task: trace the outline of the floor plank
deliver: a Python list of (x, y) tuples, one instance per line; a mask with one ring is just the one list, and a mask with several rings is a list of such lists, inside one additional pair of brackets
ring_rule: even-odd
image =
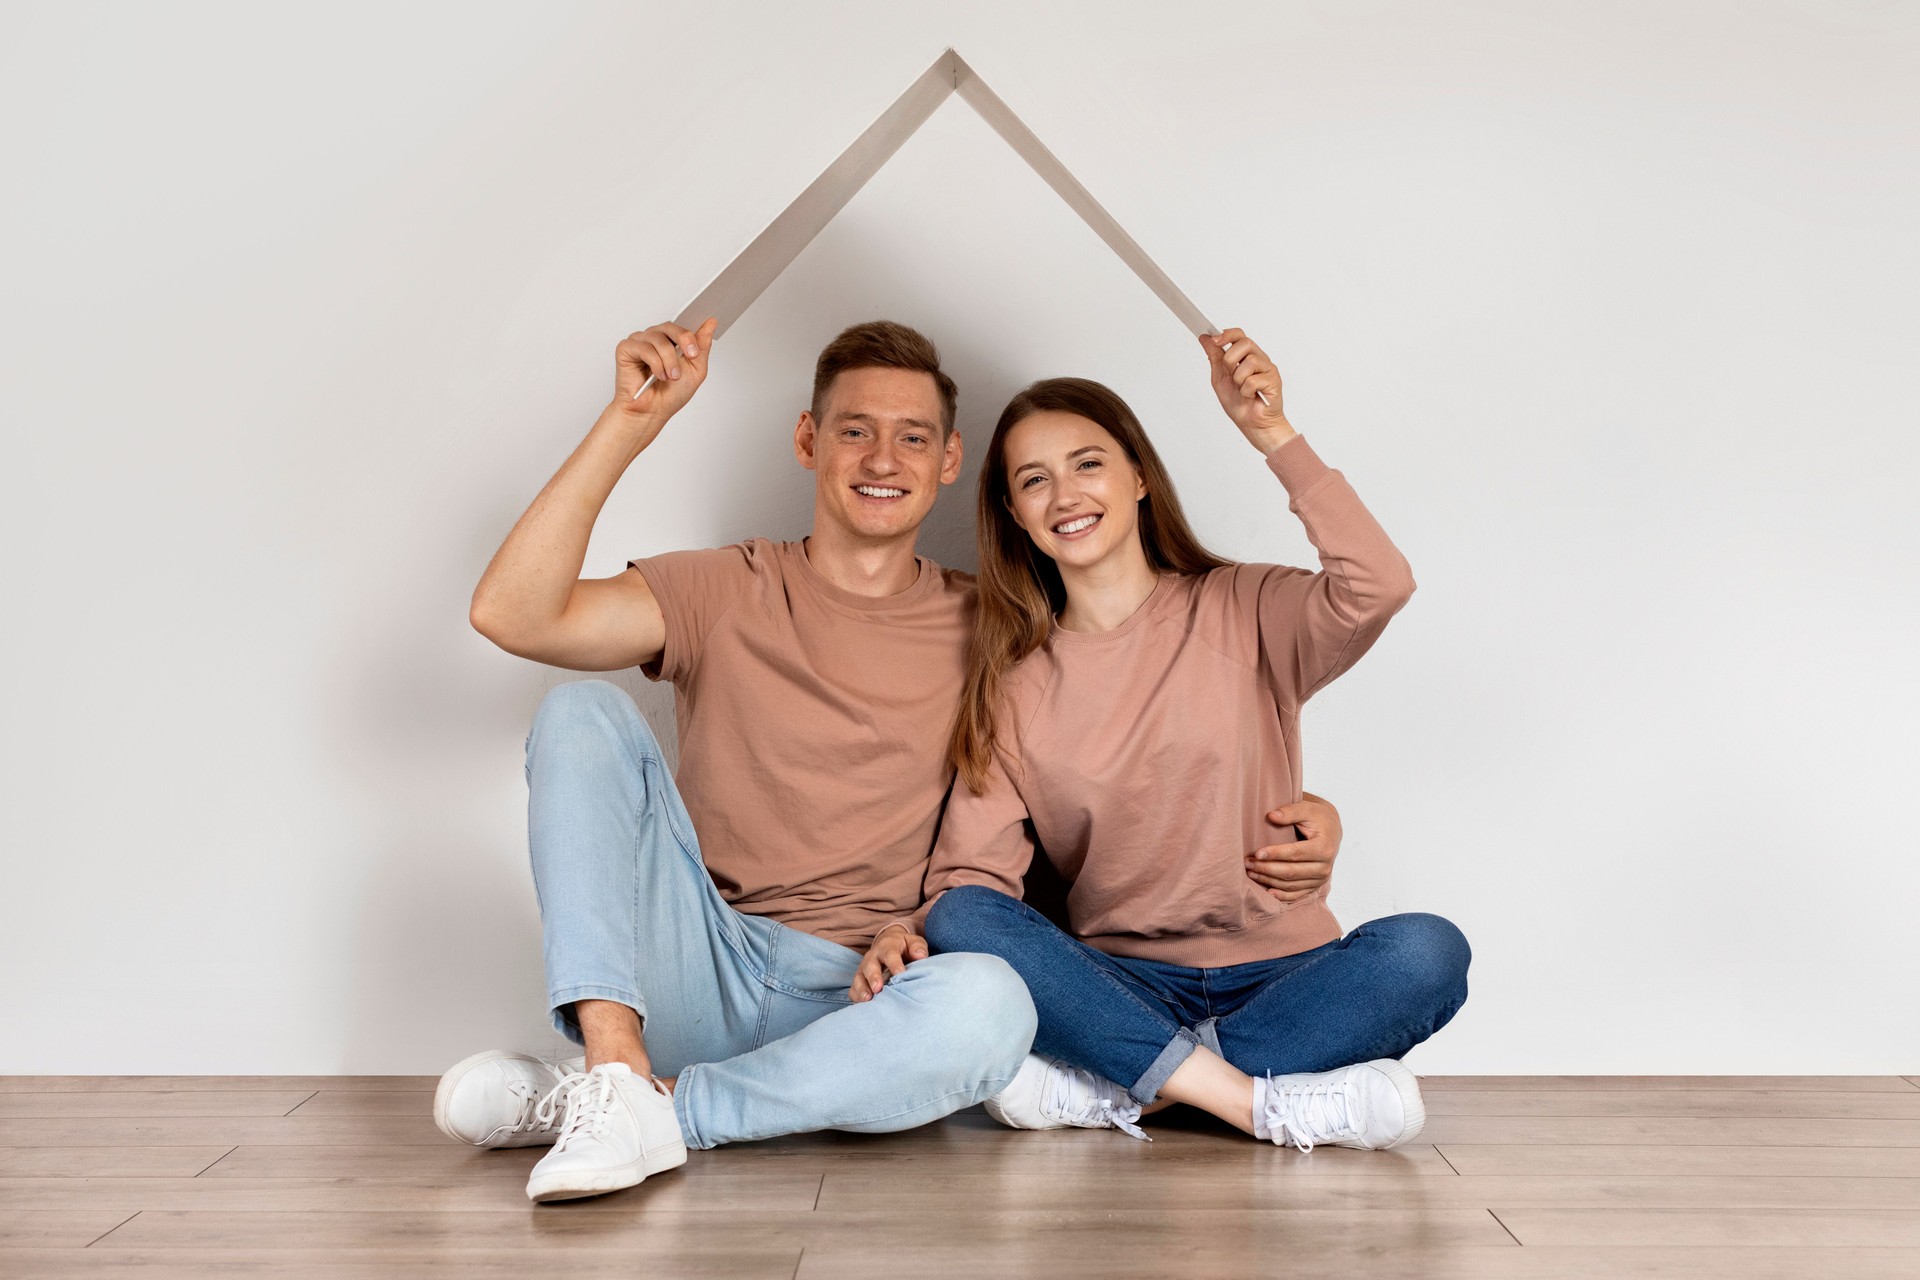
[[(769, 1248), (859, 1239), (867, 1248), (883, 1253), (911, 1244), (964, 1245), (990, 1257), (996, 1247), (1044, 1251), (1052, 1257), (1119, 1247), (1167, 1249), (1182, 1259), (1216, 1253), (1221, 1243), (1261, 1256), (1363, 1231), (1378, 1250), (1514, 1245), (1504, 1227), (1481, 1210), (1248, 1211), (1136, 1209), (1122, 1215), (1033, 1209), (975, 1212), (944, 1205), (942, 1212), (887, 1220), (860, 1212), (761, 1212), (733, 1217), (723, 1235), (728, 1243)], [(93, 1248), (181, 1248), (372, 1250), (428, 1246), (524, 1248), (542, 1244), (634, 1248), (650, 1261), (654, 1249), (696, 1248), (716, 1237), (711, 1215), (650, 1209), (642, 1203), (626, 1213), (575, 1213), (560, 1205), (510, 1212), (142, 1212)]]
[(213, 1144), (322, 1145), (361, 1143), (391, 1145), (451, 1145), (451, 1140), (439, 1133), (428, 1116), (363, 1117), (347, 1116), (225, 1117), (148, 1117), (57, 1119), (16, 1118), (0, 1126), (0, 1146), (201, 1146)]
[[(64, 1091), (38, 1093), (0, 1092), (0, 1119), (64, 1119), (194, 1117), (283, 1117), (313, 1096), (313, 1092), (250, 1090), (219, 1091), (194, 1090), (165, 1092), (105, 1091), (85, 1093)], [(431, 1094), (424, 1114), (431, 1115)]]
[(1835, 1210), (1802, 1210), (1570, 1209), (1520, 1208), (1495, 1210), (1498, 1218), (1523, 1245), (1596, 1246), (1696, 1246), (1752, 1248), (1859, 1247), (1912, 1249), (1920, 1261), (1920, 1215), (1894, 1212)]
[(295, 1250), (189, 1249), (144, 1249), (22, 1250), (9, 1252), (4, 1260), (35, 1280), (89, 1280), (95, 1276), (136, 1277), (140, 1280), (203, 1280), (216, 1274), (280, 1280), (525, 1280), (529, 1277), (564, 1276), (569, 1280), (631, 1280), (635, 1275), (685, 1277), (689, 1280), (791, 1280), (800, 1257), (800, 1247), (743, 1247), (712, 1238), (696, 1249), (649, 1249), (641, 1256), (632, 1246), (610, 1249), (560, 1248), (549, 1242), (528, 1249), (398, 1248), (374, 1254), (362, 1252), (318, 1256)]
[[(1413, 1250), (1397, 1255), (1373, 1249), (1362, 1242), (1341, 1245), (1321, 1243), (1241, 1267), (1235, 1274), (1284, 1276), (1288, 1280), (1575, 1280), (1803, 1280), (1913, 1280), (1920, 1251), (1897, 1249), (1806, 1249), (1767, 1251), (1749, 1249), (1661, 1248), (1452, 1247)], [(794, 1280), (977, 1280), (982, 1276), (1033, 1276), (1056, 1280), (1164, 1280), (1169, 1274), (1208, 1275), (1186, 1257), (1173, 1264), (1153, 1253), (1125, 1253), (1110, 1247), (1071, 1257), (1010, 1245), (976, 1253), (961, 1245), (921, 1247), (878, 1257), (851, 1241), (807, 1248)]]
[(1562, 1146), (1633, 1144), (1638, 1145), (1702, 1145), (1839, 1146), (1920, 1148), (1920, 1120), (1840, 1120), (1661, 1117), (1543, 1117), (1445, 1116), (1430, 1118), (1420, 1138), (1445, 1148), (1455, 1144), (1500, 1145), (1535, 1144)]
[[(778, 1147), (777, 1142), (696, 1151), (674, 1176), (701, 1178), (742, 1172), (783, 1173), (871, 1172), (909, 1180), (933, 1168), (952, 1174), (1042, 1173), (1052, 1178), (1105, 1178), (1131, 1168), (1154, 1168), (1176, 1172), (1202, 1170), (1237, 1176), (1256, 1171), (1299, 1176), (1452, 1177), (1455, 1172), (1434, 1148), (1423, 1144), (1377, 1152), (1321, 1147), (1306, 1155), (1244, 1140), (1228, 1148), (1153, 1151), (1162, 1144), (1136, 1144), (1115, 1134), (1076, 1134), (1071, 1137), (1106, 1138), (1108, 1143), (1022, 1143), (1023, 1138), (1050, 1139), (1052, 1134), (1010, 1135), (1000, 1149), (933, 1153), (917, 1140), (873, 1143), (847, 1149), (820, 1148), (769, 1156), (763, 1149)], [(447, 1143), (440, 1146), (240, 1146), (204, 1172), (204, 1178), (388, 1178), (496, 1177), (525, 1179), (544, 1148), (486, 1151)]]
[[(315, 1092), (297, 1107), (297, 1114), (304, 1116), (432, 1116), (434, 1095), (433, 1091), (383, 1092), (326, 1089)], [(1915, 1092), (1913, 1096), (1920, 1100), (1920, 1092)]]
[[(1218, 1176), (1198, 1172), (1132, 1173), (1069, 1182), (1045, 1174), (955, 1174), (938, 1169), (907, 1182), (885, 1173), (828, 1172), (817, 1198), (820, 1211), (911, 1214), (930, 1204), (962, 1204), (970, 1210), (1044, 1206), (1092, 1210), (1154, 1207), (1208, 1209), (1338, 1209), (1547, 1207), (1558, 1208), (1819, 1208), (1900, 1211), (1920, 1215), (1920, 1178), (1607, 1176), (1378, 1177), (1374, 1178)], [(108, 1207), (137, 1200), (137, 1192), (103, 1201), (22, 1197), (21, 1206)], [(0, 1182), (0, 1205), (10, 1202)]]
[(393, 1146), (368, 1144), (269, 1146), (241, 1146), (223, 1150), (224, 1157), (203, 1172), (202, 1179), (323, 1178), (509, 1178), (524, 1183), (534, 1163), (546, 1152), (545, 1147), (487, 1151), (443, 1141), (439, 1146)]
[(1418, 1077), (1422, 1092), (1515, 1090), (1529, 1092), (1556, 1090), (1576, 1092), (1614, 1090), (1642, 1091), (1655, 1089), (1721, 1091), (1743, 1089), (1765, 1092), (1804, 1090), (1827, 1092), (1846, 1091), (1882, 1091), (1901, 1092), (1908, 1078), (1897, 1076), (1604, 1076), (1458, 1076), (1438, 1075)]
[(258, 1090), (309, 1093), (322, 1089), (385, 1092), (432, 1091), (438, 1083), (438, 1076), (214, 1076), (0, 1075), (0, 1093), (15, 1092), (35, 1093), (58, 1092), (90, 1093), (107, 1091), (157, 1092)]
[(1920, 1119), (1920, 1091), (1841, 1091), (1667, 1090), (1518, 1091), (1434, 1091), (1424, 1095), (1428, 1116), (1696, 1117), (1701, 1118)]
[[(0, 1251), (21, 1248), (84, 1248), (133, 1216), (132, 1211), (111, 1211), (0, 1210)], [(0, 1273), (11, 1274), (8, 1254), (0, 1252)]]
[(192, 1177), (209, 1167), (233, 1149), (227, 1146), (103, 1147), (0, 1147), (0, 1177)]
[[(524, 1174), (515, 1178), (458, 1176), (406, 1178), (346, 1177), (328, 1178), (0, 1178), (0, 1210), (96, 1210), (343, 1211), (409, 1211), (528, 1210)], [(581, 1201), (568, 1211), (629, 1212), (639, 1204), (690, 1212), (811, 1211), (818, 1201), (823, 1178), (817, 1173), (748, 1173), (720, 1173), (694, 1178), (659, 1175), (626, 1192)]]
[(1439, 1149), (1453, 1168), (1465, 1176), (1625, 1175), (1851, 1177), (1920, 1178), (1920, 1148), (1892, 1148), (1791, 1146), (1585, 1145), (1576, 1146), (1447, 1144)]
[[(632, 1191), (579, 1202), (574, 1211), (621, 1211), (635, 1198), (686, 1211), (754, 1209), (864, 1211), (872, 1213), (923, 1211), (926, 1203), (959, 1203), (971, 1206), (1112, 1208), (1147, 1207), (1334, 1209), (1544, 1207), (1641, 1208), (1833, 1208), (1920, 1211), (1920, 1178), (1828, 1177), (1694, 1177), (1665, 1175), (1420, 1177), (1210, 1176), (1179, 1168), (1074, 1181), (1036, 1173), (966, 1174), (941, 1171), (904, 1182), (892, 1172), (676, 1174), (656, 1176)], [(525, 1208), (523, 1178), (461, 1177), (349, 1178), (0, 1178), (0, 1208), (12, 1209), (437, 1210)]]
[(1454, 1172), (1434, 1147), (1422, 1143), (1380, 1152), (1319, 1146), (1308, 1155), (1243, 1138), (1209, 1147), (1174, 1147), (1163, 1138), (1151, 1144), (1025, 1141), (1052, 1138), (1051, 1134), (1009, 1135), (1012, 1140), (995, 1149), (944, 1152), (936, 1156), (908, 1145), (790, 1154), (777, 1166), (753, 1159), (751, 1146), (728, 1147), (697, 1153), (688, 1169), (800, 1166), (825, 1172), (863, 1170), (909, 1178), (933, 1168), (946, 1173), (1041, 1173), (1058, 1178), (1117, 1176), (1135, 1169), (1218, 1173), (1233, 1176), (1250, 1176), (1270, 1172), (1314, 1176), (1453, 1176)]

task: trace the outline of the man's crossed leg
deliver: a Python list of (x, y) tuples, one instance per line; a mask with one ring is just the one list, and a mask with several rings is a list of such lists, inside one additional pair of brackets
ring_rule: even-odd
[(543, 701), (526, 744), (530, 849), (544, 929), (549, 998), (557, 1028), (588, 1051), (579, 1071), (568, 1072), (520, 1055), (478, 1055), (443, 1077), (435, 1109), (445, 1132), (478, 1145), (556, 1144), (528, 1182), (533, 1199), (560, 1199), (617, 1189), (684, 1160), (684, 1150), (822, 1129), (882, 1132), (909, 1129), (986, 1099), (1011, 1082), (1032, 1043), (1036, 1016), (1024, 983), (1005, 961), (984, 955), (945, 954), (914, 963), (871, 1001), (852, 1004), (847, 994), (863, 956), (849, 948), (728, 906), (706, 871), (689, 817), (650, 729), (625, 691), (605, 680), (558, 685)]

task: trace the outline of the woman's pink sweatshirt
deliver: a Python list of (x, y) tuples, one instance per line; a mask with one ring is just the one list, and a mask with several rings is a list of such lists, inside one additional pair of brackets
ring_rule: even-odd
[(960, 884), (986, 885), (1018, 897), (1037, 841), (1068, 882), (1072, 932), (1102, 952), (1197, 967), (1223, 966), (1294, 954), (1341, 936), (1324, 892), (1288, 905), (1248, 878), (1242, 858), (1256, 848), (1297, 840), (1293, 826), (1273, 826), (1265, 814), (1302, 796), (1299, 714), (1303, 703), (1365, 654), (1416, 588), (1408, 564), (1344, 479), (1297, 435), (1266, 458), (1322, 560), (1321, 572), (1263, 564), (1236, 565), (1196, 575), (1163, 574), (1147, 600), (1119, 628), (1095, 634), (1054, 629), (1046, 643), (1010, 673), (997, 719), (998, 749), (984, 794), (956, 780), (934, 849), (916, 930), (940, 892)]

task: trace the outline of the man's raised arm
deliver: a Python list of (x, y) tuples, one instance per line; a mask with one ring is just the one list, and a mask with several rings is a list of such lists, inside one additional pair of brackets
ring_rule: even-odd
[[(616, 347), (616, 389), (612, 400), (583, 440), (516, 523), (476, 587), (470, 607), (471, 625), (502, 649), (528, 659), (575, 670), (611, 672), (658, 658), (665, 643), (665, 621), (643, 576), (631, 567), (610, 579), (579, 578), (593, 525), (620, 476), (705, 380), (716, 322), (710, 318), (696, 332), (668, 322), (631, 335)], [(651, 375), (655, 380), (642, 396), (634, 395)]]

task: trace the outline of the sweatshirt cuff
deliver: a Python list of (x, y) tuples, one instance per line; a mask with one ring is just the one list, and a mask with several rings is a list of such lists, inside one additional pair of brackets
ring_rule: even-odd
[(1266, 465), (1281, 481), (1291, 496), (1299, 496), (1330, 471), (1302, 434), (1297, 434), (1266, 457)]
[(869, 942), (869, 946), (878, 939), (881, 933), (896, 926), (904, 927), (910, 936), (923, 936), (926, 907), (924, 906), (915, 915), (898, 917), (884, 921), (876, 930)]

